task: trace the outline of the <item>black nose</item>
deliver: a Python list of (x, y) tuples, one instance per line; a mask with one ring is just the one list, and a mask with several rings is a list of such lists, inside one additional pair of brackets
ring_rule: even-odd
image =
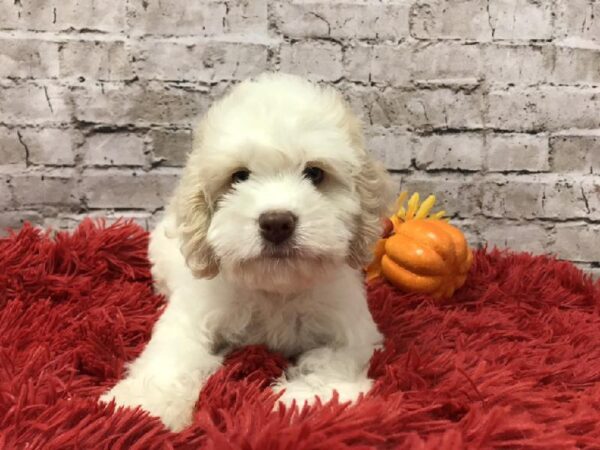
[(292, 213), (288, 211), (271, 211), (260, 214), (259, 218), (259, 225), (262, 237), (266, 240), (274, 244), (280, 244), (291, 237), (296, 227), (297, 217)]

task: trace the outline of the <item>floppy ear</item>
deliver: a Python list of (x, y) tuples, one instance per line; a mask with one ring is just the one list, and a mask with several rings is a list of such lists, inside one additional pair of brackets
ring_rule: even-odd
[(360, 201), (361, 212), (357, 219), (353, 238), (350, 244), (349, 254), (347, 260), (350, 266), (356, 269), (361, 269), (372, 260), (374, 243), (381, 236), (382, 228), (382, 219), (390, 213), (395, 189), (389, 174), (383, 165), (370, 157), (365, 149), (364, 138), (360, 121), (351, 111), (346, 102), (342, 100), (344, 104), (344, 113), (342, 125), (348, 133), (351, 145), (360, 156), (359, 168), (354, 175), (354, 182)]
[(350, 244), (350, 250), (348, 258), (349, 265), (356, 269), (363, 268), (372, 258), (373, 247), (376, 241), (380, 237), (382, 229), (382, 218), (388, 214), (391, 206), (393, 191), (393, 186), (391, 178), (381, 163), (372, 160), (365, 154), (360, 170), (355, 177), (355, 186), (360, 198), (361, 212), (358, 218), (353, 239)]
[(169, 207), (176, 217), (176, 234), (180, 241), (180, 249), (187, 264), (194, 276), (201, 278), (212, 278), (218, 274), (219, 270), (218, 261), (212, 249), (207, 241), (207, 235), (213, 212), (211, 202), (206, 193), (205, 182), (201, 174), (202, 160), (201, 149), (208, 117), (204, 117), (194, 131), (193, 137), (192, 150), (188, 157), (185, 167), (171, 203)]
[(198, 176), (188, 169), (184, 171), (181, 181), (174, 198), (174, 204), (177, 226), (177, 230), (181, 243), (181, 251), (194, 276), (202, 278), (212, 278), (217, 275), (219, 271), (218, 262), (212, 250), (207, 241), (207, 234), (211, 219), (212, 213), (211, 207)]

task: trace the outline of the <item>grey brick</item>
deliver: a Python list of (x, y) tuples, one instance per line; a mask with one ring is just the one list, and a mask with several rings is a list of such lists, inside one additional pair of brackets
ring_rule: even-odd
[(500, 218), (527, 219), (533, 219), (540, 216), (542, 212), (542, 195), (544, 191), (544, 186), (539, 179), (534, 179), (528, 178), (524, 180), (520, 176), (508, 179), (502, 179), (498, 181), (486, 181), (483, 185), (482, 210), (487, 217)]
[(600, 84), (600, 49), (590, 49), (566, 47), (556, 47), (555, 70), (552, 79), (556, 83), (568, 83), (577, 84), (581, 83), (596, 84)]
[(431, 194), (435, 195), (437, 199), (435, 211), (444, 209), (451, 216), (457, 215), (461, 217), (471, 217), (479, 212), (479, 206), (481, 198), (481, 189), (478, 183), (470, 176), (451, 174), (437, 175), (428, 175), (420, 173), (403, 174), (402, 179), (402, 189), (411, 192), (419, 192), (422, 199)]
[(70, 94), (66, 88), (55, 84), (48, 83), (44, 84), (30, 83), (17, 84), (5, 81), (0, 81), (0, 122), (18, 125), (44, 123), (62, 123), (70, 120), (71, 110), (68, 98)]
[(298, 43), (290, 45), (283, 45), (281, 49), (281, 61), (280, 66), (282, 71), (299, 75), (314, 80), (334, 81), (341, 78), (343, 72), (342, 63), (342, 53), (341, 46), (335, 44), (327, 43), (322, 44), (309, 41), (302, 43)]
[(58, 129), (47, 128), (43, 129), (23, 129), (20, 131), (23, 142), (27, 147), (29, 157), (27, 161), (31, 164), (42, 165), (55, 165), (64, 166), (74, 165), (75, 161), (75, 149), (78, 143), (81, 139), (81, 135), (76, 131), (69, 129)]
[(115, 85), (89, 85), (85, 87), (78, 87), (73, 90), (73, 97), (75, 108), (75, 115), (78, 120), (94, 123), (123, 125), (124, 124), (150, 124), (155, 123), (170, 124), (177, 123), (188, 124), (196, 119), (199, 115), (207, 110), (211, 100), (208, 93), (179, 85), (172, 86), (152, 82), (146, 85), (134, 84), (125, 86)]
[[(373, 46), (366, 44), (356, 44), (346, 48), (344, 51), (343, 58), (344, 74), (346, 79), (365, 83), (370, 81), (373, 69), (374, 57), (374, 53)], [(410, 79), (410, 71), (407, 74), (407, 79)]]
[(484, 186), (483, 205), (483, 211), (487, 217), (521, 219), (549, 218), (560, 220), (583, 218), (589, 217), (589, 208), (586, 204), (581, 182), (575, 179), (557, 178), (555, 176), (543, 177), (512, 176), (501, 179), (495, 182), (491, 180), (486, 182)]
[[(9, 184), (10, 180), (8, 176), (4, 175), (0, 175), (0, 208), (7, 208), (11, 206), (13, 202), (13, 196)], [(3, 228), (0, 221), (0, 228)]]
[(58, 68), (58, 44), (56, 43), (32, 39), (2, 38), (0, 41), (0, 78), (50, 78), (57, 77), (59, 73)]
[(567, 224), (557, 224), (556, 229), (555, 240), (550, 247), (549, 250), (563, 258), (583, 262), (594, 262), (598, 260), (598, 242), (600, 242), (600, 225), (592, 225), (585, 223), (569, 223)]
[(86, 215), (80, 214), (61, 214), (57, 217), (51, 216), (44, 217), (43, 221), (41, 221), (41, 227), (45, 229), (50, 229), (56, 231), (62, 231), (71, 230), (75, 229), (84, 218), (86, 218)]
[(466, 129), (481, 128), (483, 124), (483, 99), (480, 91), (456, 91), (449, 89), (408, 90), (390, 89), (381, 90), (373, 87), (360, 87), (356, 86), (351, 89), (344, 89), (344, 93), (355, 111), (359, 112), (364, 121), (372, 125), (378, 125), (386, 127), (394, 125), (426, 130), (435, 129), (462, 128)]
[(541, 203), (542, 208), (539, 215), (541, 217), (551, 218), (561, 220), (576, 218), (584, 218), (589, 217), (590, 213), (589, 208), (581, 182), (577, 180), (572, 180), (562, 179), (555, 183), (548, 183), (543, 185), (543, 189)]
[(130, 23), (134, 34), (179, 35), (212, 36), (222, 34), (225, 30), (226, 13), (227, 7), (225, 3), (219, 0), (207, 0), (199, 2), (192, 2), (177, 0), (166, 0), (156, 1), (150, 0), (146, 2), (130, 2)]
[(459, 134), (449, 134), (426, 136), (418, 139), (415, 153), (417, 169), (426, 170), (440, 170), (444, 169), (451, 170), (476, 171), (481, 169), (483, 165), (484, 139), (482, 135), (478, 134), (473, 134), (461, 133)]
[(350, 80), (364, 82), (372, 82), (380, 84), (388, 84), (394, 86), (406, 86), (410, 85), (412, 74), (412, 62), (411, 64), (412, 50), (407, 44), (391, 45), (378, 45), (374, 46), (361, 44), (356, 44), (345, 49), (344, 56), (344, 73), (346, 78)]
[(400, 44), (402, 45), (387, 45), (375, 46), (373, 50), (373, 59), (371, 67), (371, 80), (376, 83), (387, 84), (394, 86), (405, 86), (409, 85), (412, 77), (412, 64), (410, 60), (409, 46)]
[(11, 229), (15, 231), (19, 230), (23, 225), (26, 222), (36, 225), (43, 223), (43, 217), (38, 211), (24, 210), (11, 210), (9, 211), (0, 211), (0, 237), (8, 235), (7, 229)]
[(59, 53), (60, 77), (82, 77), (86, 79), (101, 80), (125, 80), (133, 78), (134, 75), (132, 66), (124, 41), (67, 41), (61, 45)]
[(600, 173), (600, 134), (590, 134), (586, 135), (560, 135), (554, 136), (550, 139), (551, 155), (551, 169), (557, 172), (571, 172)]
[(561, 46), (557, 47), (547, 44), (523, 45), (501, 44), (487, 45), (484, 51), (485, 57), (485, 73), (488, 80), (494, 82), (533, 84), (544, 82), (551, 82), (563, 84), (597, 84), (600, 80), (600, 50)]
[(495, 172), (525, 171), (534, 172), (541, 172), (549, 170), (549, 140), (547, 135), (515, 134), (496, 134), (487, 137), (487, 144), (488, 152), (487, 166), (488, 170)]
[(475, 45), (464, 45), (459, 43), (445, 42), (437, 42), (432, 44), (422, 45), (414, 49), (414, 78), (424, 82), (429, 82), (441, 80), (447, 81), (452, 80), (456, 82), (473, 82), (477, 80), (481, 73), (481, 66), (480, 47)]
[[(554, 130), (568, 128), (600, 128), (600, 89), (556, 86), (538, 88), (524, 89), (513, 88), (506, 90), (492, 91), (489, 96), (489, 125), (495, 128), (505, 130), (539, 130), (543, 129)], [(565, 105), (570, 105), (566, 109)]]
[(363, 122), (368, 126), (379, 125), (390, 126), (392, 118), (387, 115), (384, 109), (386, 105), (380, 91), (371, 87), (367, 87), (356, 85), (340, 85), (340, 91), (344, 96), (351, 108)]
[(409, 2), (405, 1), (363, 2), (351, 2), (336, 0), (330, 1), (326, 0), (316, 1), (293, 0), (284, 2), (277, 2), (273, 4), (277, 19), (278, 28), (284, 35), (297, 38), (310, 37), (329, 37), (337, 39), (398, 39), (409, 36)]
[[(593, 179), (585, 180), (581, 182), (582, 193), (584, 197), (586, 211), (589, 218), (596, 221), (600, 221), (600, 177), (596, 177)], [(563, 205), (568, 209), (570, 205)]]
[(191, 150), (192, 146), (192, 135), (191, 130), (153, 130), (150, 132), (152, 152), (155, 161), (160, 161), (162, 165), (169, 166), (184, 166), (188, 154)]
[(466, 240), (468, 244), (472, 248), (478, 248), (481, 244), (481, 240), (478, 234), (477, 226), (477, 222), (475, 220), (458, 218), (455, 217), (450, 221), (451, 225), (456, 227), (463, 233)]
[(486, 0), (417, 0), (411, 9), (411, 34), (418, 39), (464, 39), (483, 42), (491, 40), (492, 32), (488, 18), (487, 9), (488, 5)]
[(366, 147), (372, 155), (380, 161), (384, 163), (385, 167), (390, 170), (406, 170), (410, 168), (413, 153), (414, 139), (411, 135), (404, 132), (387, 129), (378, 129), (370, 132), (366, 137)]
[(98, 132), (86, 137), (82, 150), (84, 164), (94, 166), (117, 166), (121, 165), (142, 166), (147, 163), (147, 158), (145, 152), (144, 137), (132, 133), (124, 132)]
[(268, 35), (268, 4), (267, 0), (236, 0), (228, 3), (227, 14), (225, 18), (225, 32), (234, 34)]
[(558, 37), (560, 37), (577, 40), (589, 40), (595, 42), (600, 42), (600, 5), (597, 1), (583, 0), (557, 0), (556, 28)]
[(526, 40), (539, 39), (551, 39), (553, 30), (552, 27), (553, 23), (552, 18), (552, 3), (534, 0), (490, 0), (489, 5), (490, 23), (493, 29), (493, 35), (494, 39)]
[(19, 140), (16, 127), (15, 129), (0, 127), (0, 165), (9, 164), (25, 164), (26, 158), (26, 153), (25, 148)]
[(153, 209), (164, 206), (173, 189), (178, 178), (178, 172), (151, 172), (123, 170), (117, 171), (87, 170), (83, 175), (81, 188), (86, 198), (87, 205), (92, 208), (121, 208), (144, 209)]
[(547, 253), (551, 240), (551, 233), (546, 226), (539, 224), (525, 224), (486, 222), (480, 228), (480, 232), (484, 243), (489, 247), (507, 248), (513, 251), (522, 251), (537, 254), (542, 254)]
[(524, 45), (502, 44), (491, 44), (486, 46), (483, 51), (484, 57), (484, 70), (486, 79), (493, 83), (500, 83), (533, 84), (553, 80), (553, 72), (556, 61), (553, 47), (549, 45)]
[(37, 171), (35, 172), (19, 173), (13, 176), (11, 183), (15, 200), (19, 206), (33, 206), (37, 205), (41, 206), (54, 205), (73, 206), (79, 204), (79, 196), (77, 192), (75, 173), (71, 170), (60, 170), (62, 171), (44, 172)]
[(207, 42), (196, 44), (187, 44), (152, 40), (148, 40), (141, 43), (136, 50), (139, 58), (136, 64), (139, 76), (143, 78), (166, 80), (182, 80), (211, 82), (223, 80), (238, 80), (247, 78), (265, 71), (267, 67), (267, 46), (260, 44), (237, 43), (227, 42)]
[(437, 90), (401, 91), (387, 91), (383, 93), (383, 100), (385, 117), (390, 119), (392, 124), (401, 125), (408, 124), (418, 129), (477, 128), (483, 126), (483, 106), (481, 92), (454, 91), (449, 89), (435, 89)]
[(133, 222), (147, 230), (147, 219), (152, 216), (147, 212), (132, 211), (134, 212), (122, 211), (101, 210), (99, 211), (93, 211), (83, 214), (61, 214), (56, 217), (46, 217), (43, 221), (43, 227), (55, 230), (71, 230), (77, 227), (81, 221), (87, 218), (91, 218), (95, 220), (102, 220), (108, 225), (114, 224), (115, 222), (124, 220)]
[(99, 2), (95, 0), (32, 0), (15, 2), (8, 0), (1, 0), (0, 5), (0, 29), (39, 30), (47, 30), (51, 31), (75, 29), (80, 30), (96, 30), (114, 32), (123, 32), (125, 24), (126, 2), (122, 1), (112, 2)]

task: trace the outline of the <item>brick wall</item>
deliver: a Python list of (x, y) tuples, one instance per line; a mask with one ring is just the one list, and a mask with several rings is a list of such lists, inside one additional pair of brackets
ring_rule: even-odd
[(0, 0), (0, 226), (16, 226), (26, 219), (45, 226), (71, 227), (86, 215), (128, 216), (148, 227), (155, 223), (173, 186), (190, 145), (190, 127), (197, 116), (232, 83), (268, 69), (289, 71), (337, 85), (365, 121), (370, 149), (386, 162), (401, 187), (426, 193), (435, 191), (474, 244), (483, 242), (536, 252), (553, 252), (593, 272), (600, 273), (600, 0), (383, 0), (290, 1), (262, 0)]

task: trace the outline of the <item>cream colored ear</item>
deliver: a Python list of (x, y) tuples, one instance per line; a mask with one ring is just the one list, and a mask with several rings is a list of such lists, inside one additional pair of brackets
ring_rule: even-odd
[(390, 176), (382, 164), (370, 158), (365, 149), (364, 138), (360, 121), (351, 111), (347, 103), (339, 96), (339, 101), (343, 103), (345, 111), (341, 125), (348, 133), (352, 147), (361, 154), (360, 169), (353, 179), (360, 199), (361, 213), (357, 219), (354, 236), (350, 244), (349, 254), (347, 260), (350, 266), (357, 269), (364, 267), (371, 260), (373, 247), (376, 241), (380, 236), (382, 229), (382, 218), (390, 213), (393, 200), (394, 187)]
[(355, 179), (356, 188), (360, 198), (361, 213), (357, 220), (354, 237), (350, 245), (348, 260), (350, 266), (356, 269), (362, 268), (371, 260), (373, 247), (376, 241), (380, 236), (382, 229), (382, 218), (389, 213), (393, 192), (393, 186), (391, 178), (385, 168), (379, 163), (371, 160), (365, 155), (362, 167)]
[(206, 197), (201, 188), (200, 184), (193, 175), (184, 173), (179, 187), (175, 195), (174, 204), (177, 220), (177, 228), (181, 243), (181, 250), (188, 266), (196, 277), (205, 278), (211, 278), (217, 275), (219, 271), (218, 261), (207, 241), (207, 234), (211, 219), (211, 209)]

